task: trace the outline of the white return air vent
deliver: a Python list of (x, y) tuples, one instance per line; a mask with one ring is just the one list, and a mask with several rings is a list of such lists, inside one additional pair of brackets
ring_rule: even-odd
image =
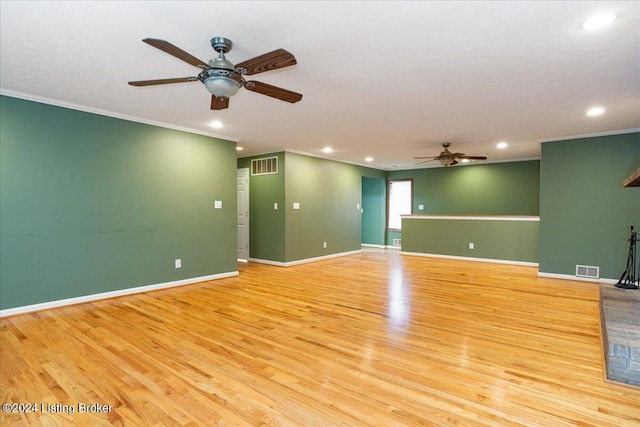
[(278, 173), (278, 158), (276, 155), (275, 157), (271, 157), (255, 159), (251, 160), (251, 174), (255, 176), (255, 175), (259, 175), (274, 174)]
[(401, 246), (401, 239), (392, 239), (392, 245), (395, 246)]
[(599, 268), (600, 267), (596, 266), (576, 265), (576, 274), (575, 272), (576, 277), (582, 277), (587, 278), (598, 279), (599, 277)]

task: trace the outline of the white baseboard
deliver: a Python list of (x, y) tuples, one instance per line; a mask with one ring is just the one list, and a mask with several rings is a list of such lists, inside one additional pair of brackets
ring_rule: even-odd
[(310, 258), (298, 260), (287, 262), (282, 262), (262, 259), (254, 258), (249, 258), (249, 261), (259, 263), (278, 266), (282, 267), (286, 267), (319, 261), (329, 259), (346, 256), (358, 254), (362, 253), (362, 249), (357, 250), (339, 253), (332, 254), (324, 256)]
[(369, 244), (364, 244), (364, 243), (360, 245), (363, 247), (369, 247), (374, 248), (385, 249), (386, 247), (385, 245)]
[(559, 274), (554, 273), (538, 272), (537, 277), (552, 278), (567, 280), (587, 282), (598, 283), (611, 284), (615, 284), (619, 281), (616, 279), (601, 278), (595, 279), (590, 278), (578, 277), (573, 275)]
[(212, 280), (236, 276), (240, 273), (237, 271), (217, 274), (180, 280), (119, 290), (89, 295), (41, 303), (8, 309), (0, 310), (0, 318), (20, 314), (72, 305), (112, 298), (128, 295), (181, 286)]
[(385, 246), (383, 246), (387, 249), (401, 250), (401, 246), (387, 245)]
[(497, 259), (482, 258), (468, 257), (448, 255), (423, 253), (409, 252), (401, 251), (400, 254), (403, 255), (417, 256), (438, 258), (451, 259), (483, 262), (505, 264), (518, 265), (525, 266), (538, 267), (539, 263), (509, 260)]

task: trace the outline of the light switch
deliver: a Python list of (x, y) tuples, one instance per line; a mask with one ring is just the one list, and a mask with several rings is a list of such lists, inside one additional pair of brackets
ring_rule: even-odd
[(217, 209), (222, 209), (222, 201), (220, 201), (216, 200), (214, 203), (214, 208)]
[(420, 204), (418, 207), (419, 210), (424, 210), (424, 205)]
[(274, 210), (277, 210), (278, 208), (278, 203), (276, 202), (274, 202)]
[(360, 204), (358, 203), (356, 207), (356, 209), (358, 209), (359, 211), (360, 207)]
[(300, 209), (300, 204), (301, 203), (295, 202), (293, 204), (293, 209), (296, 210)]

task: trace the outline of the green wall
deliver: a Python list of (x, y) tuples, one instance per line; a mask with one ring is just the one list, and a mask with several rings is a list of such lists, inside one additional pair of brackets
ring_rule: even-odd
[(575, 275), (575, 264), (600, 266), (600, 278), (618, 279), (624, 270), (628, 251), (629, 225), (640, 229), (640, 188), (623, 188), (621, 182), (640, 166), (640, 132), (620, 135), (586, 138), (543, 143), (541, 152), (540, 207), (540, 272), (568, 275)]
[[(483, 164), (395, 171), (388, 172), (387, 176), (389, 180), (409, 178), (414, 179), (414, 197), (413, 214), (430, 215), (539, 215), (540, 175), (540, 162), (536, 160), (504, 163)], [(387, 244), (391, 244), (393, 238), (401, 238), (401, 232), (387, 232)], [(419, 205), (424, 205), (424, 210), (418, 210)]]
[[(403, 223), (403, 230), (402, 251), (407, 252), (446, 255), (497, 260), (505, 260), (532, 263), (538, 263), (539, 255), (539, 221), (479, 220), (461, 220), (404, 218)], [(474, 243), (474, 249), (469, 249), (469, 243)]]
[[(0, 301), (3, 309), (99, 293), (236, 271), (236, 143), (3, 96), (0, 100), (0, 231)], [(213, 209), (213, 200), (222, 200), (224, 209)], [(182, 259), (182, 269), (174, 269), (175, 258)]]
[[(361, 213), (357, 207), (361, 204), (361, 173), (357, 166), (286, 152), (286, 159), (286, 258), (288, 262), (298, 260), (357, 250), (361, 249)], [(292, 203), (300, 203), (300, 209), (294, 211)], [(323, 242), (327, 242), (327, 248), (323, 248)]]

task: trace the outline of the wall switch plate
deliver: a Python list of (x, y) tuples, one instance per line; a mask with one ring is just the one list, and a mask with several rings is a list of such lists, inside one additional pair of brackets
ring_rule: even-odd
[(425, 205), (421, 204), (418, 206), (418, 210), (424, 210), (424, 206)]
[(323, 242), (323, 248), (327, 248), (327, 242)]
[(469, 243), (469, 249), (474, 249), (475, 247), (474, 243)]
[(276, 202), (274, 202), (274, 210), (277, 210), (278, 208), (278, 203)]
[(360, 208), (360, 204), (358, 203), (356, 207), (357, 210), (361, 209)]
[(217, 209), (222, 209), (222, 201), (215, 201), (214, 204), (214, 208)]
[(182, 264), (181, 263), (181, 259), (175, 259), (174, 264), (176, 269), (177, 269), (181, 268)]
[(297, 210), (300, 209), (300, 203), (296, 202), (294, 202), (293, 205), (293, 209)]

